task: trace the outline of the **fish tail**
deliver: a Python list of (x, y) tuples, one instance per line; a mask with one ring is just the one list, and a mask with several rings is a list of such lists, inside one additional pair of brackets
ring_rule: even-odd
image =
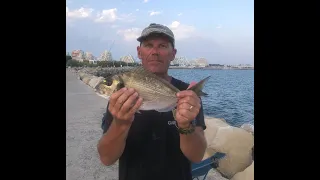
[(192, 90), (193, 91), (199, 96), (205, 96), (209, 95), (201, 90), (203, 89), (204, 85), (211, 76), (209, 76), (203, 79), (193, 86), (188, 89), (188, 90)]

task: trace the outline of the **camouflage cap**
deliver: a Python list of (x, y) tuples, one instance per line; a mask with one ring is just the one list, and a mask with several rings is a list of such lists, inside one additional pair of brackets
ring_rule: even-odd
[(171, 41), (173, 46), (175, 46), (175, 40), (173, 32), (166, 26), (160, 24), (152, 23), (142, 31), (141, 36), (137, 38), (137, 41), (141, 42), (147, 37), (152, 34), (162, 34), (168, 37), (170, 41)]

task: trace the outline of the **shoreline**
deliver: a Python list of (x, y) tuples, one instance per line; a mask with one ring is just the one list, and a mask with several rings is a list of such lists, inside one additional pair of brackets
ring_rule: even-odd
[(180, 67), (170, 66), (169, 69), (196, 69), (211, 70), (254, 70), (254, 68), (223, 68), (207, 67)]
[[(254, 70), (254, 68), (223, 68), (207, 67), (182, 67), (170, 66), (169, 69), (195, 69), (212, 70)], [(127, 70), (133, 68), (134, 68), (134, 66), (130, 67), (132, 66), (126, 66), (122, 67), (91, 67), (92, 70), (93, 69), (99, 69), (97, 68), (105, 70), (107, 69), (112, 70)], [(89, 69), (90, 67), (71, 67), (68, 69), (85, 69), (85, 68)]]

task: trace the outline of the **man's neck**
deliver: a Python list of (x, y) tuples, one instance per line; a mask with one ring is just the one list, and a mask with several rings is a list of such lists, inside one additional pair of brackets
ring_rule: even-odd
[(173, 77), (169, 76), (166, 72), (166, 74), (156, 74), (157, 76), (162, 78), (168, 81), (169, 82), (171, 82), (172, 78)]

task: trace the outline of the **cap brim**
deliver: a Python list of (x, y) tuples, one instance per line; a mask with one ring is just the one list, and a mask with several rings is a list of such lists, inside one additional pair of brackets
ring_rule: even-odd
[(169, 38), (170, 40), (170, 41), (174, 42), (174, 38), (167, 34), (160, 31), (154, 31), (150, 33), (139, 37), (138, 36), (137, 41), (141, 42), (147, 38), (148, 37), (155, 34), (160, 34), (165, 36)]

